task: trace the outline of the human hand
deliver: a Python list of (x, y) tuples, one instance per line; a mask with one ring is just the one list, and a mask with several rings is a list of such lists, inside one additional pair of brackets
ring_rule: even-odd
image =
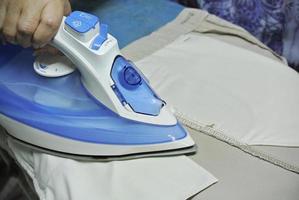
[(54, 36), (58, 30), (59, 27), (62, 20), (63, 15), (67, 15), (71, 12), (71, 8), (69, 0), (0, 0), (0, 39), (7, 42), (14, 44), (18, 44), (26, 48), (31, 46), (36, 49), (39, 49), (45, 46)]

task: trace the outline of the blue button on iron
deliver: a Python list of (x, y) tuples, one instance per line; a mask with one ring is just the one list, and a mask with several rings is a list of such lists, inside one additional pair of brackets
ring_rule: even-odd
[(124, 79), (126, 82), (128, 84), (132, 86), (137, 86), (141, 83), (142, 79), (138, 72), (132, 67), (130, 66), (128, 67), (124, 70)]
[(92, 43), (91, 48), (91, 49), (96, 50), (98, 50), (105, 41), (107, 40), (108, 36), (108, 25), (106, 24), (101, 24), (100, 27), (100, 34), (96, 37)]
[(98, 17), (94, 16), (90, 14), (78, 11), (74, 11), (66, 18), (65, 23), (70, 27), (77, 32), (81, 33), (85, 33), (95, 27), (99, 20)]
[(70, 16), (74, 18), (79, 19), (83, 21), (87, 22), (92, 25), (97, 25), (95, 24), (99, 21), (98, 17), (91, 14), (79, 11), (76, 11), (72, 12)]
[(89, 30), (94, 27), (93, 26), (81, 20), (74, 18), (67, 18), (65, 21), (66, 24), (70, 27), (77, 32), (81, 33), (85, 33), (89, 31)]

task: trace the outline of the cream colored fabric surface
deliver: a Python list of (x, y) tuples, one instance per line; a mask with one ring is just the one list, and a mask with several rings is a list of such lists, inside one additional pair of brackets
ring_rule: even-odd
[[(238, 48), (269, 58), (273, 61), (277, 61), (278, 63), (285, 64), (285, 58), (280, 57), (253, 37), (243, 29), (235, 26), (214, 16), (209, 15), (205, 12), (193, 9), (185, 9), (176, 20), (170, 23), (156, 32), (140, 40), (133, 43), (124, 49), (123, 52), (135, 62), (151, 55), (170, 44), (178, 38), (186, 34), (191, 33), (203, 34), (203, 35), (225, 43)], [(299, 152), (298, 148), (289, 148), (249, 145), (244, 143), (239, 139), (235, 140), (234, 138), (228, 137), (227, 133), (223, 134), (222, 132), (215, 129), (213, 122), (205, 121), (202, 119), (196, 119), (185, 112), (182, 112), (177, 115), (185, 115), (180, 119), (187, 125), (197, 130), (200, 130), (209, 135), (226, 142), (250, 154), (273, 163), (289, 170), (298, 172), (299, 161), (296, 158)], [(282, 65), (282, 68), (286, 68), (287, 71), (291, 70), (286, 65)], [(183, 54), (188, 54), (188, 49), (185, 49)], [(173, 32), (172, 38), (168, 36), (170, 32)], [(159, 36), (161, 42), (155, 42)], [(201, 48), (202, 44), (198, 44), (196, 48)], [(296, 90), (293, 95), (299, 95)], [(228, 62), (232, 62), (233, 59), (229, 59)], [(207, 127), (205, 123), (210, 123)], [(291, 88), (296, 87), (292, 84)], [(195, 83), (198, 80), (194, 80)], [(289, 87), (287, 91), (289, 92)]]
[[(199, 153), (191, 157), (191, 158), (219, 178), (219, 182), (208, 189), (200, 193), (193, 198), (195, 200), (216, 200), (220, 199), (227, 200), (298, 200), (299, 192), (299, 175), (281, 168), (250, 155), (228, 144), (200, 132), (188, 128), (193, 138), (199, 146)], [(276, 147), (276, 150), (284, 150), (289, 152), (289, 157), (298, 157), (298, 150), (296, 154), (291, 153), (284, 147)]]
[(211, 125), (226, 136), (245, 144), (254, 145), (299, 146), (299, 74), (281, 63), (252, 52), (197, 33), (190, 33), (179, 37), (176, 41), (136, 63), (149, 79), (156, 90), (167, 102), (175, 107), (177, 111), (189, 119), (206, 126)]
[(175, 20), (167, 24), (163, 27), (148, 36), (146, 36), (139, 40), (134, 42), (122, 49), (122, 53), (130, 58), (135, 61), (139, 60), (151, 54), (174, 41), (180, 36), (191, 32), (195, 32), (202, 33), (206, 35), (233, 45), (244, 48), (280, 62), (287, 63), (285, 59), (277, 54), (254, 37), (244, 29), (238, 26), (232, 24), (213, 15), (208, 14), (206, 11), (202, 11), (197, 9), (186, 8), (179, 14)]

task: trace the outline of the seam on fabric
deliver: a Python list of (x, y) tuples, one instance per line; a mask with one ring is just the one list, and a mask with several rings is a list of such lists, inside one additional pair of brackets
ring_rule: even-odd
[(244, 152), (249, 154), (260, 159), (268, 162), (287, 170), (295, 173), (299, 174), (299, 166), (296, 166), (286, 162), (279, 159), (274, 156), (264, 152), (244, 143), (240, 142), (236, 139), (228, 136), (226, 135), (221, 131), (214, 128), (213, 129), (213, 125), (205, 125), (199, 122), (192, 119), (186, 115), (180, 112), (175, 108), (175, 114), (179, 121), (186, 126), (196, 131), (198, 131), (206, 135), (214, 137), (216, 139), (224, 142), (243, 151)]
[[(205, 11), (189, 8), (185, 8), (174, 20), (168, 23), (163, 27), (157, 30), (151, 34), (140, 39), (134, 42), (123, 49), (122, 50), (123, 53), (128, 54), (127, 56), (130, 57), (130, 52), (134, 52), (134, 49), (140, 49), (144, 41), (154, 40), (159, 41), (155, 45), (148, 47), (145, 51), (142, 47), (141, 49), (143, 53), (133, 53), (133, 60), (136, 61), (143, 59), (145, 57), (152, 55), (152, 54), (170, 44), (178, 38), (179, 36), (193, 32), (196, 32), (206, 34), (215, 34), (231, 36), (239, 38), (268, 52), (281, 62), (287, 65), (285, 58), (279, 55), (261, 42), (247, 31), (246, 30), (220, 18)], [(167, 37), (168, 32), (176, 33), (168, 37)], [(174, 27), (178, 26), (178, 25), (182, 27), (178, 31)]]
[[(255, 37), (248, 32), (248, 31), (241, 27), (237, 27), (237, 26), (229, 22), (225, 21), (218, 17), (213, 15), (209, 14), (203, 24), (197, 27), (197, 29), (193, 31), (195, 32), (206, 33), (211, 33), (225, 35), (237, 36), (237, 37), (242, 39), (252, 44), (254, 44), (265, 50), (266, 50), (282, 61), (284, 61), (283, 57), (279, 55)], [(222, 23), (223, 21), (227, 23), (226, 24)], [(213, 16), (212, 18), (210, 17)], [(215, 20), (220, 20), (218, 21)]]
[(230, 36), (237, 37), (250, 43), (261, 48), (261, 49), (266, 50), (272, 54), (276, 57), (282, 62), (285, 63), (284, 60), (284, 58), (280, 56), (266, 46), (262, 44), (259, 43), (259, 41), (254, 41), (256, 40), (243, 35), (241, 31), (241, 33), (225, 32), (225, 31), (210, 29), (212, 30), (194, 30), (194, 32), (196, 32), (206, 34), (218, 34)]

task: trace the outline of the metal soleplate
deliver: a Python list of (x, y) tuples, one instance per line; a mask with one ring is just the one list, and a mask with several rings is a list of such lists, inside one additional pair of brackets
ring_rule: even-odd
[(192, 155), (196, 153), (197, 149), (197, 145), (196, 145), (189, 147), (178, 149), (159, 151), (143, 153), (138, 153), (119, 156), (86, 156), (66, 153), (47, 149), (34, 145), (28, 143), (20, 140), (16, 138), (11, 135), (6, 131), (5, 132), (9, 138), (10, 139), (14, 142), (21, 145), (43, 153), (45, 153), (56, 156), (66, 158), (83, 161), (90, 162), (105, 162), (116, 161), (129, 160), (141, 158), (158, 157), (165, 157), (183, 155)]

